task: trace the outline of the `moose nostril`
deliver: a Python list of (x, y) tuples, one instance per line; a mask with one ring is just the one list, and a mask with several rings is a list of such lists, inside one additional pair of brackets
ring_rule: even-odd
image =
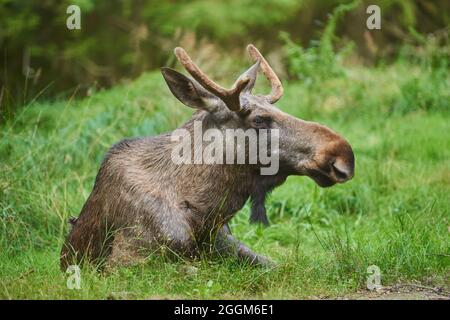
[(350, 168), (345, 165), (343, 165), (338, 162), (335, 162), (331, 164), (331, 166), (335, 175), (337, 179), (341, 181), (345, 181), (351, 178), (353, 174), (353, 172)]
[(339, 169), (333, 165), (332, 165), (334, 172), (336, 176), (339, 180), (345, 180), (347, 177), (348, 176), (346, 172), (340, 171), (340, 169)]

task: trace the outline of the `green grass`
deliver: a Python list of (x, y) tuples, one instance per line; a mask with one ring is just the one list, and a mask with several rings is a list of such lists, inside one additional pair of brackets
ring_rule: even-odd
[(59, 251), (67, 229), (67, 217), (78, 214), (91, 189), (102, 158), (109, 146), (125, 137), (156, 134), (176, 127), (189, 117), (191, 110), (181, 105), (170, 94), (159, 73), (150, 73), (129, 84), (96, 93), (82, 101), (31, 102), (18, 111), (14, 118), (2, 124), (0, 148), (0, 298), (64, 299), (176, 297), (181, 298), (303, 298), (323, 296), (335, 297), (365, 288), (368, 266), (377, 265), (381, 270), (383, 285), (414, 280), (448, 286), (450, 273), (450, 214), (449, 210), (450, 154), (449, 78), (447, 72), (438, 72), (399, 62), (389, 67), (368, 68), (358, 67), (347, 68), (344, 76), (334, 77), (315, 85), (307, 85), (297, 82), (287, 83), (285, 96), (279, 104), (282, 109), (298, 117), (323, 123), (339, 132), (351, 142), (356, 156), (356, 176), (351, 182), (328, 189), (320, 189), (308, 178), (292, 177), (272, 194), (266, 206), (272, 223), (269, 228), (248, 225), (249, 207), (244, 207), (231, 222), (234, 235), (258, 252), (268, 255), (281, 264), (276, 270), (262, 270), (240, 265), (230, 260), (218, 261), (168, 262), (159, 257), (150, 257), (145, 264), (127, 268), (119, 268), (105, 274), (83, 268), (81, 290), (67, 290), (66, 275), (59, 270)]

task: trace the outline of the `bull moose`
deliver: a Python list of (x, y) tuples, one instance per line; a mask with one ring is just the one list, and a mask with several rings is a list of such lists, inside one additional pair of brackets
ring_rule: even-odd
[[(163, 248), (180, 256), (194, 258), (205, 252), (233, 257), (251, 264), (263, 266), (272, 265), (271, 260), (254, 252), (235, 238), (228, 227), (228, 222), (245, 204), (250, 197), (252, 202), (251, 220), (267, 223), (264, 205), (266, 194), (284, 182), (289, 175), (309, 176), (322, 188), (345, 182), (352, 178), (354, 173), (354, 155), (350, 144), (343, 138), (325, 126), (293, 117), (278, 109), (274, 104), (283, 96), (283, 87), (276, 74), (255, 46), (248, 45), (247, 50), (255, 63), (237, 79), (231, 89), (226, 89), (214, 82), (196, 66), (184, 49), (177, 47), (174, 51), (178, 60), (192, 77), (187, 77), (172, 69), (164, 67), (161, 72), (172, 94), (185, 105), (197, 109), (190, 120), (180, 127), (188, 132), (193, 131), (195, 121), (200, 121), (204, 128), (213, 128), (223, 131), (231, 129), (279, 130), (279, 171), (273, 175), (261, 175), (260, 164), (177, 164), (170, 160), (174, 142), (170, 132), (150, 137), (126, 139), (113, 146), (105, 156), (95, 181), (93, 189), (78, 218), (71, 219), (72, 227), (61, 250), (61, 268), (86, 261), (98, 265), (128, 262)], [(271, 83), (271, 92), (267, 95), (253, 95), (252, 91), (259, 69)]]

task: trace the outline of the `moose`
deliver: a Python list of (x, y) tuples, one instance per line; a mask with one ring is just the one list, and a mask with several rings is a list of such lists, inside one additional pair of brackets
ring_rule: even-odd
[[(64, 271), (69, 265), (87, 262), (98, 266), (124, 264), (141, 259), (151, 252), (170, 252), (178, 256), (194, 259), (205, 253), (233, 258), (256, 266), (271, 266), (275, 264), (268, 258), (256, 253), (232, 236), (228, 223), (250, 198), (252, 205), (251, 221), (268, 223), (264, 207), (265, 196), (292, 175), (309, 176), (321, 187), (327, 187), (350, 180), (354, 174), (354, 154), (350, 145), (344, 138), (325, 126), (296, 118), (278, 109), (274, 104), (282, 97), (284, 89), (278, 77), (256, 47), (250, 44), (246, 49), (255, 63), (236, 80), (231, 89), (224, 88), (209, 78), (192, 60), (183, 48), (177, 47), (174, 52), (178, 60), (192, 77), (188, 77), (170, 68), (162, 67), (161, 72), (172, 94), (186, 106), (197, 109), (189, 121), (180, 127), (189, 132), (193, 130), (194, 122), (199, 120), (204, 128), (213, 128), (223, 131), (231, 129), (279, 130), (279, 171), (273, 175), (261, 175), (260, 164), (176, 164), (171, 161), (171, 153), (174, 143), (170, 132), (156, 136), (126, 139), (114, 145), (107, 153), (101, 165), (92, 191), (82, 209), (78, 218), (71, 218), (72, 227), (61, 250), (60, 263)], [(272, 86), (269, 95), (251, 94), (260, 69)]]

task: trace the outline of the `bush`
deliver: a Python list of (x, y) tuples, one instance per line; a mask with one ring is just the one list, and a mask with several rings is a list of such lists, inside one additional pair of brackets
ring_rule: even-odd
[(281, 33), (281, 38), (285, 44), (285, 49), (287, 56), (288, 70), (292, 78), (304, 80), (308, 84), (323, 80), (331, 77), (340, 76), (344, 74), (341, 61), (347, 50), (342, 50), (335, 52), (333, 45), (338, 20), (342, 18), (344, 14), (354, 9), (361, 3), (357, 0), (349, 4), (345, 4), (337, 6), (329, 17), (329, 20), (319, 41), (312, 42), (310, 47), (303, 48), (292, 41), (287, 33)]

